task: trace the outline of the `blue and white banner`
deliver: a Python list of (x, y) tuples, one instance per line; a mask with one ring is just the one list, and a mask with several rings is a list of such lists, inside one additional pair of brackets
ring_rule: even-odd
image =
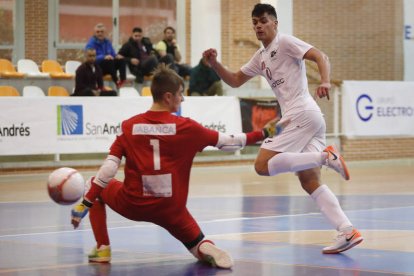
[[(13, 97), (1, 97), (0, 102), (0, 155), (52, 154), (59, 153), (84, 153), (107, 152), (120, 129), (120, 125), (122, 121), (149, 109), (152, 103), (152, 97), (127, 98), (117, 97), (55, 97), (35, 98)], [(181, 109), (177, 115), (192, 118), (206, 127), (228, 134), (238, 133), (242, 132), (239, 100), (235, 97), (186, 97)]]
[(344, 81), (342, 87), (342, 133), (346, 136), (350, 137), (365, 136), (414, 136), (414, 82), (382, 81)]

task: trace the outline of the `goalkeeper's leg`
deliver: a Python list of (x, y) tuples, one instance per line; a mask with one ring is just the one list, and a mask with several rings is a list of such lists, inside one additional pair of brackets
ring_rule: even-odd
[(88, 256), (90, 262), (106, 263), (111, 261), (111, 253), (110, 242), (107, 228), (106, 213), (106, 209), (105, 198), (110, 197), (114, 199), (117, 197), (117, 193), (122, 186), (122, 182), (112, 179), (108, 185), (102, 192), (100, 197), (95, 201), (89, 211), (89, 216), (91, 225), (93, 232), (97, 245)]
[(93, 203), (93, 205), (90, 209), (89, 216), (93, 232), (97, 245), (88, 256), (89, 262), (93, 262), (104, 263), (110, 262), (111, 258), (111, 253), (110, 244), (107, 227), (106, 218), (106, 212), (105, 203), (98, 199)]
[[(198, 259), (215, 267), (229, 269), (233, 264), (233, 260), (227, 252), (219, 248), (210, 240), (206, 240), (198, 224), (186, 208), (183, 211), (177, 214), (171, 214), (171, 217), (165, 217), (157, 222), (156, 223), (168, 230), (174, 237), (181, 241), (188, 250)], [(179, 221), (175, 218), (179, 216)]]
[(98, 249), (101, 245), (109, 245), (110, 243), (107, 229), (106, 216), (106, 212), (105, 203), (98, 199), (94, 202), (92, 207), (90, 209), (90, 216), (89, 214), (90, 221), (97, 245)]

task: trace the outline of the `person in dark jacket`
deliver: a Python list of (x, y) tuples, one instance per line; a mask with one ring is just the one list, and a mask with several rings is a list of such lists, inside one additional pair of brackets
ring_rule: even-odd
[[(95, 33), (89, 40), (85, 48), (86, 49), (92, 48), (96, 50), (96, 63), (101, 67), (103, 75), (110, 74), (114, 83), (115, 83), (118, 89), (125, 83), (126, 79), (126, 66), (124, 58), (121, 56), (116, 54), (113, 48), (111, 41), (106, 38), (105, 27), (101, 22), (95, 26)], [(119, 70), (120, 80), (118, 78), (118, 72)]]
[(95, 62), (96, 58), (96, 50), (91, 48), (85, 50), (85, 61), (80, 65), (76, 71), (75, 86), (75, 90), (72, 96), (117, 96), (116, 92), (112, 90), (108, 90), (104, 88), (102, 72), (99, 66), (96, 66)]
[(118, 53), (118, 55), (122, 56), (128, 64), (130, 71), (136, 78), (136, 82), (143, 83), (143, 76), (150, 76), (158, 64), (158, 60), (154, 53), (153, 47), (151, 42), (148, 37), (143, 37), (142, 28), (136, 27), (132, 30), (132, 34), (128, 41), (124, 44), (122, 46)]
[(190, 73), (189, 94), (191, 96), (212, 96), (216, 95), (221, 96), (223, 95), (223, 90), (222, 86), (221, 79), (211, 67), (205, 58), (201, 58), (199, 64), (193, 68)]

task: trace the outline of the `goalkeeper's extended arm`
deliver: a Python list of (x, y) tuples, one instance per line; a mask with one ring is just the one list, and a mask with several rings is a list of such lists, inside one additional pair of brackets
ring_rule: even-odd
[(227, 151), (231, 152), (243, 149), (246, 145), (255, 143), (269, 137), (272, 137), (280, 134), (290, 121), (286, 121), (282, 123), (276, 123), (279, 119), (274, 119), (266, 124), (264, 128), (260, 131), (255, 131), (247, 133), (242, 133), (235, 135), (227, 135), (219, 132), (219, 137), (218, 142), (216, 146), (219, 149), (223, 151)]
[(100, 194), (102, 190), (106, 187), (110, 180), (115, 176), (120, 164), (121, 160), (117, 157), (113, 155), (108, 155), (108, 156), (100, 168), (96, 176), (90, 180), (90, 185), (89, 190), (84, 197), (82, 202), (74, 206), (71, 212), (72, 217), (71, 222), (73, 224), (74, 228), (78, 227), (81, 221), (87, 214), (90, 207), (92, 207), (93, 203)]

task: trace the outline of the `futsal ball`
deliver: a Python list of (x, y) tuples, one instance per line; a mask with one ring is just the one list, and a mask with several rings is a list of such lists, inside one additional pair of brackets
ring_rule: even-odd
[(62, 167), (53, 171), (49, 176), (47, 184), (48, 192), (52, 200), (59, 204), (64, 205), (68, 205), (72, 204), (76, 202), (83, 196), (85, 183), (84, 179), (80, 173), (76, 169), (66, 167)]

